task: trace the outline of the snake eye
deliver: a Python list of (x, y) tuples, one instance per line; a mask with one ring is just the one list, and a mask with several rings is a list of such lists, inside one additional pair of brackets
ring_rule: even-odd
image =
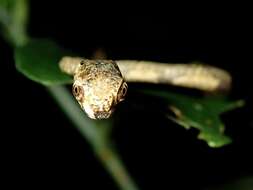
[(118, 95), (118, 102), (123, 101), (126, 95), (128, 87), (126, 82), (125, 82), (121, 85)]
[(125, 96), (127, 92), (127, 89), (128, 87), (126, 83), (124, 83), (122, 89), (121, 93), (122, 91), (122, 96)]
[(83, 90), (81, 86), (79, 86), (73, 85), (73, 89), (72, 90), (73, 94), (76, 98), (77, 100), (81, 100), (82, 99), (84, 94), (83, 95)]
[(84, 60), (81, 60), (80, 65), (84, 65)]

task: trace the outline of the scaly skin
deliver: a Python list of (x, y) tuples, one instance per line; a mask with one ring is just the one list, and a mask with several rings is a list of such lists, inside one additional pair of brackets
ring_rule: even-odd
[(77, 58), (64, 57), (60, 63), (60, 68), (65, 72), (69, 74), (74, 75), (73, 92), (74, 95), (80, 105), (82, 109), (84, 109), (88, 116), (93, 119), (104, 119), (109, 117), (112, 113), (117, 103), (124, 100), (127, 90), (127, 85), (123, 78), (119, 69), (117, 65), (114, 61), (108, 60), (89, 60), (85, 59)]
[(104, 119), (110, 117), (116, 106), (119, 102), (124, 100), (127, 90), (127, 85), (124, 80), (132, 82), (139, 82), (160, 83), (198, 89), (203, 90), (208, 92), (225, 91), (229, 90), (231, 85), (231, 76), (225, 71), (221, 69), (206, 65), (194, 64), (166, 64), (144, 61), (123, 60), (119, 61), (105, 60), (89, 60), (78, 57), (66, 57), (68, 56), (62, 58), (59, 64), (61, 70), (66, 73), (74, 76), (73, 93), (78, 102), (90, 118), (95, 119)]

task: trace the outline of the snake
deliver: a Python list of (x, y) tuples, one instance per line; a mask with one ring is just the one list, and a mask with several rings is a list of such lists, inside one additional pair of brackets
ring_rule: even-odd
[(59, 62), (60, 71), (73, 76), (73, 81), (72, 92), (75, 98), (81, 107), (91, 119), (106, 119), (110, 117), (114, 111), (118, 103), (123, 101), (126, 96), (128, 87), (127, 82), (135, 82), (161, 84), (165, 84), (201, 90), (207, 92), (221, 92), (228, 91), (231, 86), (231, 75), (223, 69), (208, 65), (202, 64), (196, 64), (192, 63), (188, 64), (184, 63), (178, 64), (161, 63), (150, 61), (122, 60), (96, 60), (79, 57), (63, 56)]

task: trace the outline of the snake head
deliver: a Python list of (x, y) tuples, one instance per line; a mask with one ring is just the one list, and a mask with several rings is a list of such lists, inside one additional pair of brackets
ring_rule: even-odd
[(123, 101), (127, 92), (127, 85), (123, 78), (119, 69), (115, 61), (107, 60), (85, 60), (87, 59), (81, 61), (74, 75), (73, 94), (83, 110), (85, 111), (90, 118), (95, 119), (105, 119), (111, 116), (116, 106), (119, 102)]

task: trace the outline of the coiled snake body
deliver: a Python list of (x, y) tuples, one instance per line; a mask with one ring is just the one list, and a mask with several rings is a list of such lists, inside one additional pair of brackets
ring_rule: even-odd
[(221, 69), (206, 65), (194, 64), (166, 64), (144, 61), (123, 60), (119, 61), (105, 60), (93, 60), (83, 59), (79, 57), (63, 57), (59, 64), (61, 70), (66, 73), (74, 76), (73, 90), (73, 94), (83, 110), (84, 110), (91, 119), (104, 119), (110, 117), (114, 110), (116, 105), (120, 102), (123, 101), (127, 92), (127, 83), (124, 81), (137, 82), (160, 83), (192, 88), (210, 92), (221, 91), (227, 91), (231, 85), (231, 77), (228, 72)]

